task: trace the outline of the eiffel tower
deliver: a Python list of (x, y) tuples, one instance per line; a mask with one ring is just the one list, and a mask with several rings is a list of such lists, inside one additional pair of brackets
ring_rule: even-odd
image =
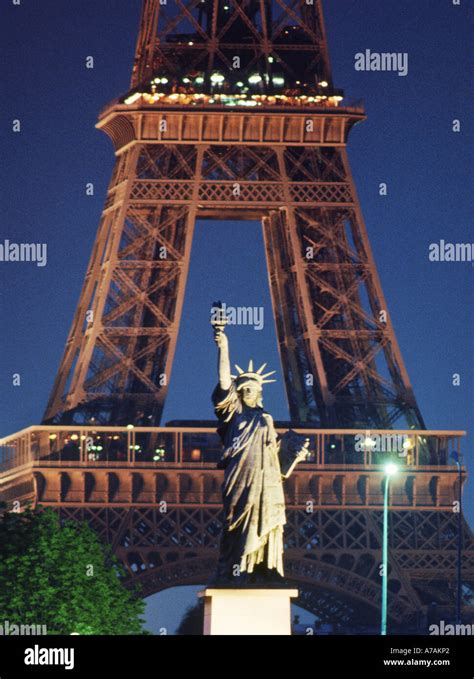
[[(405, 435), (411, 448), (403, 460), (406, 466), (391, 486), (391, 556), (389, 617), (392, 626), (419, 628), (433, 604), (448, 615), (455, 603), (458, 517), (452, 510), (462, 483), (449, 454), (464, 433), (427, 431), (418, 408), (388, 312), (347, 159), (346, 146), (351, 127), (365, 119), (363, 106), (344, 102), (344, 94), (333, 83), (320, 0), (178, 0), (172, 3), (144, 0), (130, 90), (102, 110), (97, 126), (113, 140), (116, 162), (82, 292), (42, 425), (3, 440), (16, 462), (3, 475), (9, 500), (29, 498), (58, 510), (61, 516), (87, 520), (111, 543), (129, 572), (129, 583), (138, 582), (145, 596), (173, 585), (206, 582), (214, 567), (220, 524), (220, 473), (214, 463), (218, 451), (212, 422), (162, 427), (161, 416), (170, 382), (196, 219), (261, 220), (276, 330), (292, 427), (300, 427), (313, 436), (314, 461), (301, 465), (287, 485), (286, 573), (289, 582), (301, 589), (300, 603), (325, 621), (347, 626), (376, 625), (380, 602), (383, 454), (354, 452), (354, 436), (363, 432)], [(467, 602), (474, 580), (474, 544), (468, 525), (462, 521), (464, 597)], [(23, 473), (12, 474), (20, 460), (31, 465)]]

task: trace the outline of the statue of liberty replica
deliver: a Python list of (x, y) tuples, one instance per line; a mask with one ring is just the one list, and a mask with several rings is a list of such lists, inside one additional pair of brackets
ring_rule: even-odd
[(263, 384), (276, 381), (269, 378), (275, 371), (264, 373), (266, 364), (255, 370), (251, 359), (246, 370), (236, 365), (237, 375), (231, 375), (228, 340), (225, 331), (226, 319), (218, 305), (214, 305), (211, 321), (214, 331), (214, 339), (218, 349), (218, 383), (212, 395), (215, 412), (220, 424), (218, 430), (225, 450), (217, 467), (224, 469), (223, 494), (224, 522), (217, 575), (214, 584), (236, 587), (261, 584), (276, 584), (283, 580), (283, 532), (286, 521), (283, 479), (288, 478), (297, 463), (307, 457), (309, 439), (290, 431), (279, 439), (275, 430), (272, 416), (262, 408)]

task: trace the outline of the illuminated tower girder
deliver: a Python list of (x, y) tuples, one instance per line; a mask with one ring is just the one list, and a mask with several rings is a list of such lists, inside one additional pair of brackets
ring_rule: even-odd
[(226, 2), (189, 0), (165, 4), (152, 0), (144, 2), (131, 90), (102, 112), (98, 125), (113, 139), (117, 161), (80, 301), (45, 416), (46, 422), (159, 425), (171, 375), (196, 218), (261, 219), (274, 314), (291, 421), (325, 427), (361, 427), (424, 426), (392, 327), (361, 214), (346, 155), (346, 142), (351, 126), (365, 118), (361, 107), (340, 105), (344, 95), (333, 87), (320, 1), (313, 4), (292, 0)]

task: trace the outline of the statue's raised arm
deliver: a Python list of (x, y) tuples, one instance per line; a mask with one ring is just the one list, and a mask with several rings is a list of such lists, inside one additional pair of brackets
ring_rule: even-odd
[(227, 319), (225, 315), (225, 311), (222, 306), (221, 301), (213, 304), (211, 311), (211, 323), (214, 333), (214, 340), (218, 348), (218, 376), (220, 388), (226, 391), (231, 387), (231, 375), (229, 351), (229, 346), (227, 337), (225, 334), (225, 327), (227, 323)]

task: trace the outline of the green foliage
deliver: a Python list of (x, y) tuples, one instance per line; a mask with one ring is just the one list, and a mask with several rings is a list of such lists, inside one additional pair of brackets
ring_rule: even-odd
[(120, 579), (124, 573), (108, 546), (103, 545), (94, 531), (85, 523), (69, 521), (60, 524), (57, 514), (53, 510), (47, 509), (39, 512), (5, 513), (0, 522), (0, 624), (7, 620), (13, 625), (47, 625), (48, 634), (144, 634), (142, 616), (145, 606), (144, 602), (124, 587)]

